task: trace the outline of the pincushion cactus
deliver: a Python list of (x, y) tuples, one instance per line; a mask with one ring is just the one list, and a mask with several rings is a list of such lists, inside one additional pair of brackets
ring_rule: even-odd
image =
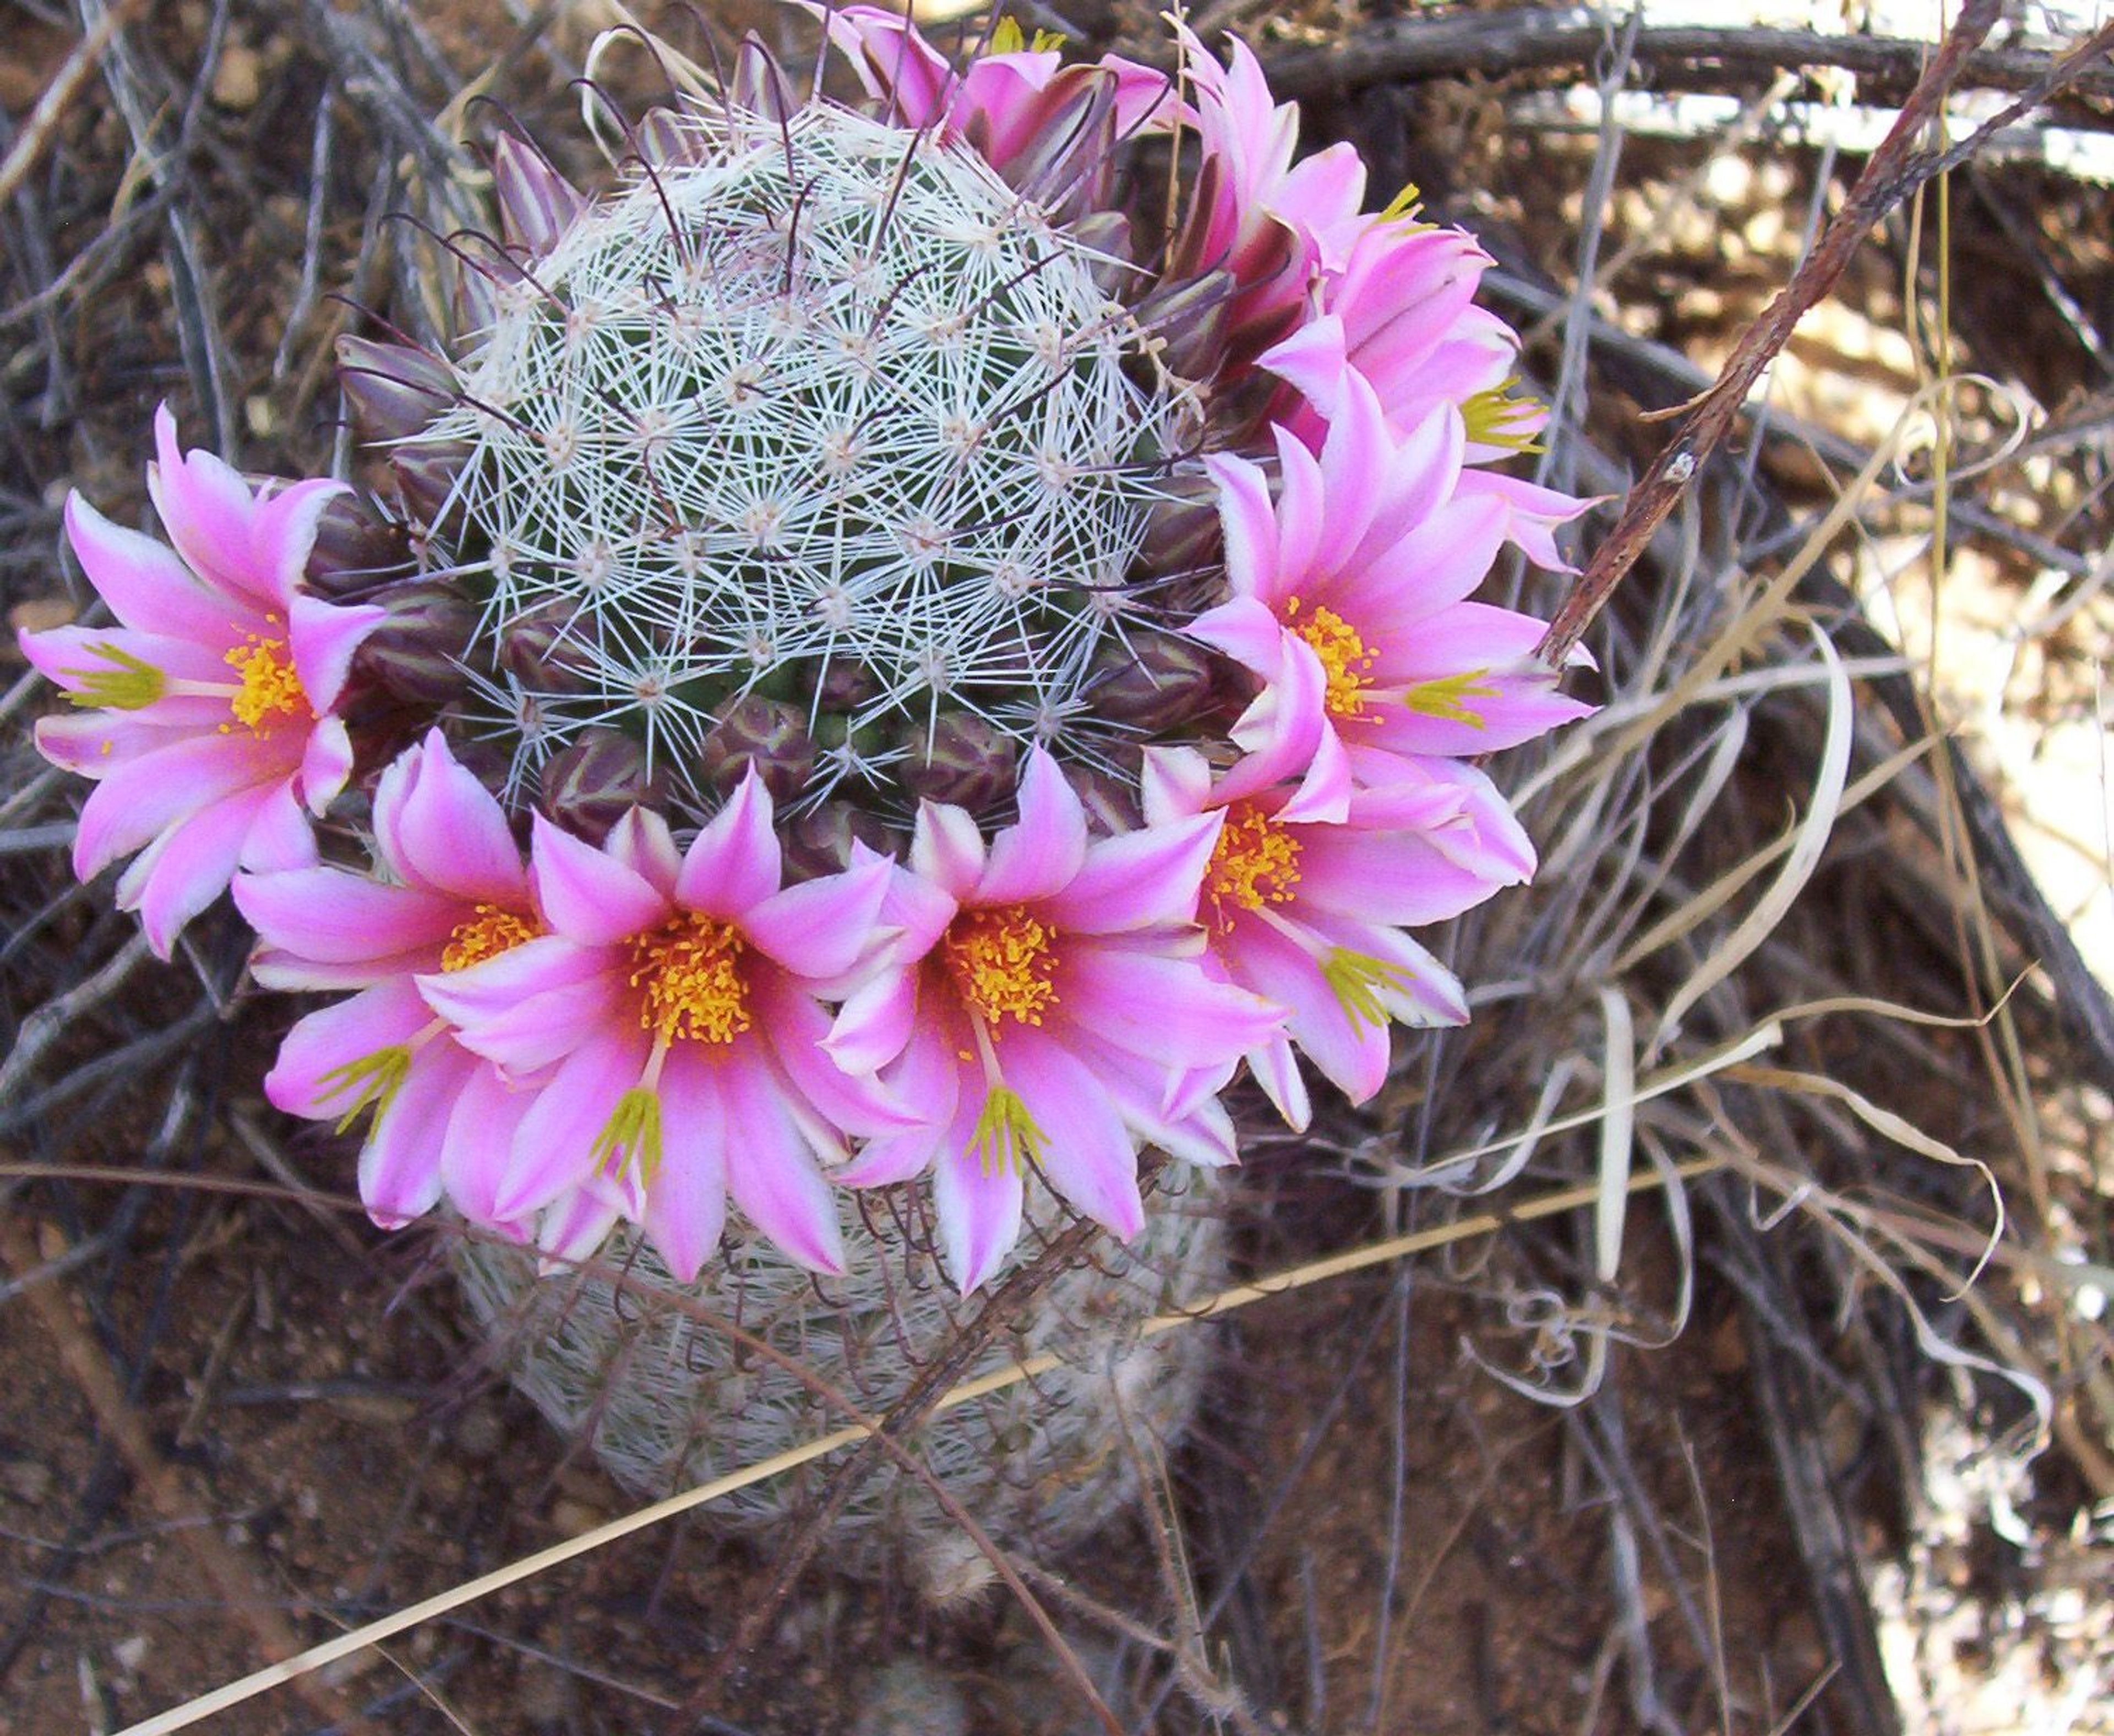
[[(89, 716), (47, 723), (47, 752), (106, 784), (84, 817), (82, 870), (140, 850), (119, 894), (144, 908), (158, 950), (231, 877), (267, 986), (345, 994), (298, 1023), (266, 1085), (291, 1113), (364, 1126), (361, 1192), (384, 1225), (446, 1206), (556, 1269), (619, 1238), (683, 1284), (844, 1282), (843, 1328), (923, 1254), (852, 1233), (853, 1190), (913, 1188), (946, 1280), (966, 1293), (1004, 1271), (1023, 1229), (1068, 1209), (1152, 1246), (1141, 1153), (1209, 1170), (1238, 1158), (1229, 1089), (1243, 1067), (1293, 1128), (1308, 1122), (1307, 1067), (1361, 1102), (1386, 1078), (1392, 1028), (1464, 1019), (1463, 989), (1412, 934), (1530, 875), (1534, 852), (1479, 761), (1582, 713), (1537, 654), (1543, 623), (1470, 598), (1505, 546), (1558, 566), (1554, 531), (1586, 504), (1501, 473), (1540, 419), (1513, 391), (1515, 340), (1472, 299), (1486, 258), (1467, 235), (1421, 221), (1412, 193), (1364, 214), (1364, 168), (1346, 146), (1293, 162), (1297, 124), (1237, 43), (1223, 65), (1183, 31), (1179, 81), (1111, 57), (1083, 66), (1006, 26), (959, 67), (899, 18), (856, 5), (822, 15), (867, 102), (798, 101), (760, 50), (744, 48), (728, 87), (628, 122), (613, 185), (577, 188), (516, 140), (495, 147), (496, 237), (457, 241), (459, 322), (430, 349), (351, 336), (340, 347), (347, 400), (394, 477), (378, 508), (310, 483), (256, 492), (163, 429), (159, 500), (184, 560), (75, 509), (75, 545), (127, 627), (26, 635), (26, 649)], [(596, 1358), (534, 1297), (520, 1377), (570, 1416)], [(664, 1447), (611, 1449), (634, 1478), (675, 1473), (666, 1419), (697, 1414), (660, 1362), (644, 1395), (598, 1394)], [(286, 643), (230, 604), (230, 577), (289, 611)], [(370, 806), (328, 806), (355, 764)], [(354, 529), (313, 534), (326, 505)]]

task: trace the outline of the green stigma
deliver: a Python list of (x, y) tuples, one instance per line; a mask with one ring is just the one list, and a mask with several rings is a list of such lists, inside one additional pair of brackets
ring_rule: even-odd
[(1525, 454), (1540, 453), (1545, 449), (1532, 433), (1518, 426), (1539, 416), (1544, 408), (1535, 399), (1512, 396), (1512, 389), (1520, 383), (1516, 374), (1498, 385), (1472, 395), (1460, 405), (1470, 443), (1496, 446)]
[(83, 650), (111, 666), (102, 669), (66, 669), (61, 673), (80, 685), (65, 696), (76, 706), (139, 710), (161, 699), (167, 690), (167, 678), (160, 669), (111, 643), (98, 642), (85, 645)]
[(1483, 715), (1464, 702), (1470, 698), (1495, 698), (1499, 688), (1483, 681), (1489, 671), (1479, 668), (1450, 677), (1438, 678), (1407, 687), (1402, 694), (1402, 702), (1412, 712), (1442, 720), (1457, 722), (1478, 729), (1485, 727)]
[(318, 1100), (327, 1101), (352, 1094), (352, 1100), (336, 1125), (337, 1133), (346, 1131), (362, 1113), (372, 1109), (374, 1123), (378, 1125), (403, 1085), (413, 1058), (413, 1051), (408, 1045), (388, 1045), (323, 1075), (318, 1081)]
[(1415, 182), (1407, 182), (1374, 221), (1380, 224), (1398, 224), (1412, 232), (1434, 226), (1418, 219), (1416, 213), (1421, 208), (1421, 191)]
[(988, 1176), (1010, 1172), (1019, 1175), (1036, 1161), (1045, 1136), (1017, 1093), (1001, 1085), (990, 1089), (971, 1137), (970, 1149), (977, 1154), (981, 1172)]
[(650, 1185), (661, 1164), (662, 1151), (661, 1109), (657, 1093), (645, 1086), (635, 1086), (623, 1094), (592, 1147), (591, 1153), (598, 1167), (614, 1164), (611, 1173), (620, 1180), (635, 1163), (642, 1182)]
[(1028, 48), (1038, 53), (1062, 48), (1067, 39), (1061, 34), (1038, 28), (1031, 44), (1025, 37), (1018, 22), (1010, 16), (999, 20), (992, 31), (987, 52), (991, 54), (1018, 53)]
[(1352, 1023), (1385, 1026), (1392, 1016), (1381, 996), (1404, 992), (1410, 980), (1404, 971), (1372, 957), (1338, 947), (1320, 962), (1325, 981)]

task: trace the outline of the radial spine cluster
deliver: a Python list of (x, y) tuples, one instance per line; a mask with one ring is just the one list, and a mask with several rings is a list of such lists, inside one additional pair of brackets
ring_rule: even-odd
[[(501, 724), (530, 717), (510, 768), (515, 780), (597, 724), (643, 740), (651, 766), (687, 774), (728, 703), (753, 694), (798, 707), (818, 751), (806, 793), (816, 796), (930, 738), (942, 715), (968, 713), (1023, 746), (1082, 725), (1096, 652), (1133, 613), (1129, 582), (1171, 440), (1168, 405), (1141, 387), (1135, 320), (1096, 281), (1113, 267), (1001, 180), (975, 151), (833, 107), (809, 104), (785, 123), (696, 112), (661, 135), (679, 147), (590, 208), (496, 299), (492, 323), (458, 363), (460, 402), (398, 446), (467, 454), (442, 521), (462, 550), (464, 578), (487, 592), (469, 660), (512, 665)], [(535, 669), (504, 653), (524, 628), (543, 633)]]

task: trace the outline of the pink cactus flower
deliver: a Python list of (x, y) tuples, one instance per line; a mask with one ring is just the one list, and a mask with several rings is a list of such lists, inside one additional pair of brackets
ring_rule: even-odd
[(458, 1044), (417, 991), (418, 974), (458, 971), (524, 943), (542, 932), (519, 851), (497, 802), (452, 756), (437, 729), (384, 770), (373, 802), (374, 852), (387, 882), (327, 866), (237, 876), (232, 890), (238, 907), (260, 936), (251, 970), (265, 987), (295, 990), (357, 990), (346, 999), (303, 1017), (286, 1036), (264, 1089), (274, 1105), (299, 1117), (346, 1123), (372, 1110), (358, 1165), (360, 1195), (378, 1225), (397, 1228), (446, 1198), (476, 1223), (499, 1227), (491, 1148), (525, 1112), (533, 1096)]
[[(492, 1206), (498, 1218), (516, 1221), (560, 1201), (568, 1222), (618, 1213), (642, 1224), (675, 1272), (687, 1281), (721, 1240), (727, 1196), (792, 1258), (821, 1272), (842, 1271), (843, 1249), (835, 1204), (817, 1163), (845, 1160), (844, 1135), (892, 1131), (913, 1119), (873, 1079), (841, 1070), (820, 1048), (830, 1022), (817, 994), (848, 993), (876, 943), (876, 921), (894, 869), (883, 859), (785, 889), (770, 796), (752, 769), (731, 800), (683, 853), (657, 815), (634, 809), (597, 850), (538, 817), (532, 850), (532, 883), (547, 934), (460, 971), (428, 973), (417, 980), (430, 1007), (457, 1027), (460, 1042), (515, 1079), (545, 1077), (518, 1124), (496, 1131), (483, 1159), (500, 1174)], [(570, 1246), (586, 1240), (577, 1222), (556, 1234)]]
[(226, 888), (238, 867), (283, 870), (315, 861), (309, 814), (320, 814), (344, 785), (352, 762), (345, 724), (333, 715), (355, 649), (384, 619), (380, 608), (334, 606), (303, 589), (304, 571), (323, 505), (343, 485), (310, 480), (262, 500), (226, 464), (204, 451), (182, 454), (166, 406), (155, 417), (159, 465), (149, 469), (150, 491), (175, 550), (112, 523), (75, 493), (66, 504), (66, 530), (90, 581), (121, 624), (108, 630), (67, 627), (18, 635), (24, 654), (83, 714), (42, 720), (35, 739), (47, 759), (98, 783), (83, 810), (74, 852), (75, 871), (85, 881), (119, 857), (139, 852), (117, 886), (118, 907), (138, 911), (154, 952), (167, 958), (181, 928)]
[(1531, 875), (1534, 853), (1513, 815), (1478, 774), (1463, 766), (1467, 781), (1417, 774), (1352, 789), (1344, 823), (1302, 823), (1284, 818), (1286, 788), (1229, 801), (1215, 787), (1209, 763), (1192, 749), (1149, 750), (1142, 786), (1147, 824), (1165, 825), (1219, 810), (1224, 820), (1206, 871), (1197, 911), (1215, 972), (1288, 1008), (1288, 1023), (1247, 1055), (1251, 1071), (1291, 1126), (1304, 1129), (1311, 1111), (1295, 1048), (1356, 1103), (1371, 1097), (1388, 1075), (1391, 1022), (1418, 1026), (1465, 1023), (1468, 1012), (1458, 980), (1403, 930), (1446, 920)]
[(1344, 820), (1353, 783), (1349, 748), (1363, 746), (1398, 756), (1470, 756), (1517, 744), (1592, 709), (1555, 691), (1558, 675), (1534, 658), (1544, 624), (1519, 613), (1467, 601), (1517, 525), (1510, 498), (1503, 491), (1463, 487), (1463, 429), (1457, 413), (1441, 407), (1398, 441), (1390, 432), (1370, 386), (1352, 375), (1318, 458), (1284, 430), (1276, 433), (1282, 482), (1274, 501), (1261, 466), (1229, 454), (1206, 460), (1219, 490), (1231, 600), (1200, 615), (1186, 630), (1244, 664), (1263, 679), (1263, 691), (1232, 731), (1249, 756), (1231, 774), (1225, 799), (1257, 794), (1285, 778), (1301, 781), (1282, 811), (1287, 820)]
[(1326, 426), (1343, 413), (1346, 377), (1355, 374), (1372, 388), (1393, 432), (1402, 436), (1443, 403), (1461, 408), (1470, 432), (1465, 459), (1471, 464), (1510, 455), (1526, 446), (1545, 418), (1536, 404), (1507, 395), (1517, 360), (1517, 339), (1496, 315), (1473, 302), (1490, 258), (1470, 235), (1384, 212), (1353, 219), (1333, 236), (1338, 255), (1319, 275), (1311, 318), (1259, 359), (1258, 364), (1293, 385), (1304, 400), (1278, 418), (1316, 448)]
[(987, 1280), (1020, 1233), (1026, 1172), (1032, 1167), (1076, 1209), (1128, 1239), (1142, 1224), (1137, 1153), (1148, 1141), (1188, 1160), (1216, 1166), (1233, 1160), (1233, 1128), (1215, 1098), (1242, 1054), (1261, 1045), (1284, 1021), (1281, 1009), (1206, 975), (1197, 957), (1196, 899), (1220, 821), (1208, 813), (1090, 843), (1082, 806), (1053, 760), (1036, 750), (1020, 782), (1018, 821), (986, 843), (962, 809), (927, 802), (919, 812), (910, 859), (884, 918), (901, 930), (894, 965), (844, 1003), (825, 1046), (853, 1071), (884, 1069), (890, 1086), (921, 1112), (921, 1125), (872, 1139), (838, 1179), (860, 1186), (904, 1181), (930, 1169), (945, 1262), (965, 1293)]
[(1223, 68), (1186, 27), (1180, 30), (1187, 70), (1195, 86), (1201, 158), (1196, 208), (1171, 252), (1168, 274), (1180, 278), (1226, 269), (1238, 286), (1229, 319), (1232, 344), (1251, 354), (1305, 316), (1310, 288), (1324, 259), (1324, 238), (1355, 217), (1365, 194), (1366, 171), (1353, 145), (1341, 143), (1293, 162), (1300, 118), (1295, 104), (1274, 105), (1260, 65), (1245, 43), (1230, 39), (1229, 63)]
[(1114, 55), (1090, 65), (1064, 68), (1059, 50), (1039, 34), (1033, 46), (1025, 44), (1018, 25), (1004, 20), (993, 32), (989, 48), (958, 67), (903, 16), (868, 5), (812, 7), (825, 24), (830, 39), (850, 63), (869, 96), (886, 103), (886, 119), (910, 129), (936, 128), (947, 138), (965, 137), (995, 167), (1006, 171), (1065, 130), (1059, 112), (1067, 94), (1091, 79), (1105, 82), (1112, 105), (1109, 116), (1110, 142), (1165, 128), (1185, 112), (1165, 73)]

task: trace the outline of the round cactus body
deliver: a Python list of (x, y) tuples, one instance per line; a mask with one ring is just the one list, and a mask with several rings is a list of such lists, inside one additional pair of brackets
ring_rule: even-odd
[(763, 702), (799, 727), (785, 785), (818, 801), (847, 778), (870, 784), (968, 719), (1006, 749), (1068, 731), (1073, 756), (1092, 759), (1083, 696), (1137, 599), (1128, 582), (1166, 470), (1173, 412), (1145, 386), (1135, 319), (1096, 280), (1110, 263), (1004, 184), (977, 153), (817, 103), (778, 122), (689, 113), (657, 129), (658, 163), (577, 212), (519, 280), (495, 291), (489, 323), (455, 365), (451, 406), (394, 447), (397, 465), (443, 454), (454, 480), (432, 521), (461, 551), (461, 578), (485, 599), (470, 660), (496, 665), (483, 700), (495, 733), (513, 738), (517, 784), (590, 729), (619, 728), (711, 802), (711, 766), (730, 756), (771, 763), (747, 715)]
[[(739, 1470), (844, 1426), (846, 1418), (794, 1375), (682, 1308), (684, 1300), (742, 1327), (874, 1414), (885, 1413), (974, 1312), (885, 1209), (873, 1211), (872, 1234), (855, 1233), (849, 1277), (818, 1284), (760, 1236), (730, 1231), (721, 1257), (690, 1287), (678, 1285), (647, 1244), (622, 1231), (602, 1249), (596, 1271), (538, 1279), (533, 1253), (491, 1240), (464, 1239), (456, 1261), (464, 1295), (513, 1383), (564, 1433), (588, 1440), (603, 1466), (632, 1494), (648, 1499)], [(1197, 1171), (1170, 1176), (1140, 1237), (1058, 1277), (963, 1376), (968, 1379), (1046, 1352), (1061, 1359), (1057, 1369), (941, 1414), (908, 1441), (952, 1496), (1002, 1545), (1053, 1553), (1082, 1541), (1135, 1495), (1142, 1450), (1173, 1444), (1193, 1417), (1210, 1356), (1210, 1328), (1188, 1327), (1141, 1340), (1143, 1320), (1197, 1304), (1224, 1281), (1224, 1191)], [(938, 1601), (977, 1583), (979, 1557), (922, 1482), (891, 1460), (865, 1479), (838, 1518), (828, 1551), (831, 1565), (863, 1576), (898, 1572)], [(826, 1484), (835, 1461), (826, 1459), (731, 1493), (710, 1510), (718, 1524), (767, 1542)], [(1043, 1227), (1059, 1227), (1058, 1213), (1045, 1207)]]

